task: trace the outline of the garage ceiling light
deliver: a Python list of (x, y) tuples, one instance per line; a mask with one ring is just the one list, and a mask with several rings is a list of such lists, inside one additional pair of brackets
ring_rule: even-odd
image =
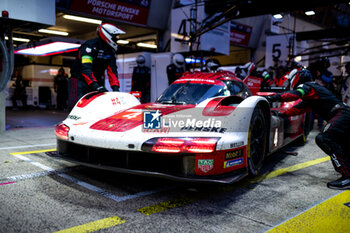
[(156, 49), (157, 47), (158, 46), (154, 44), (144, 43), (140, 42), (140, 43), (135, 44), (140, 47), (151, 48)]
[[(28, 42), (31, 40), (26, 38), (21, 38), (13, 37), (12, 39), (13, 41), (24, 42)], [(5, 36), (5, 39), (8, 40), (8, 38), (9, 37)]]
[(301, 56), (296, 56), (294, 59), (294, 61), (299, 62), (303, 59), (302, 58)]
[(129, 44), (129, 41), (127, 40), (117, 40), (117, 43), (120, 44)]
[(59, 54), (69, 52), (77, 51), (78, 49), (81, 45), (79, 44), (64, 42), (52, 42), (46, 44), (40, 45), (32, 48), (28, 48), (22, 49), (15, 51), (15, 54), (25, 55), (38, 56), (47, 56)]
[(64, 36), (68, 36), (68, 32), (54, 30), (44, 29), (39, 29), (38, 31), (41, 33), (53, 34), (58, 35)]
[(311, 10), (310, 11), (306, 11), (305, 14), (305, 15), (310, 16), (315, 15), (315, 11)]
[(276, 14), (272, 16), (276, 19), (282, 19), (283, 17), (283, 15), (281, 14)]
[(175, 38), (176, 39), (184, 40), (187, 41), (191, 39), (187, 36), (182, 35), (175, 33), (171, 33), (171, 36)]
[(95, 24), (101, 24), (102, 22), (102, 20), (98, 20), (90, 18), (81, 17), (72, 15), (63, 15), (63, 18), (67, 19), (72, 20), (83, 22)]

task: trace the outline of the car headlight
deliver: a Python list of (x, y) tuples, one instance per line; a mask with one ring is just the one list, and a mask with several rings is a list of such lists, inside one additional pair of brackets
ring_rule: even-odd
[(62, 123), (61, 123), (57, 125), (56, 125), (55, 129), (55, 133), (57, 137), (62, 138), (60, 139), (68, 140), (69, 136), (68, 138), (68, 133), (70, 129), (68, 126)]
[(153, 138), (145, 142), (142, 146), (142, 150), (148, 152), (171, 153), (211, 153), (215, 151), (217, 142), (221, 138), (216, 138), (194, 137), (187, 138), (167, 137), (162, 137), (160, 138)]

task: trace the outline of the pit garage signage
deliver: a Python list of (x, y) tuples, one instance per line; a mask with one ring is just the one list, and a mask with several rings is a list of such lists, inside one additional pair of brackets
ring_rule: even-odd
[(295, 36), (292, 35), (294, 34), (282, 34), (284, 35), (280, 35), (268, 36), (266, 38), (266, 50), (265, 67), (268, 67), (278, 65), (286, 65), (286, 61), (288, 60), (289, 50), (290, 52), (290, 46), (294, 46), (293, 52), (294, 50), (295, 52)]
[[(86, 13), (92, 15), (98, 16), (98, 18), (108, 18), (131, 23), (140, 24), (146, 25), (148, 16), (149, 8), (151, 0), (132, 0), (128, 1), (118, 0), (120, 1), (112, 0), (72, 0), (70, 1), (62, 1), (67, 3), (63, 7), (73, 11)], [(62, 3), (57, 6), (62, 7)]]
[(233, 45), (244, 46), (248, 46), (250, 38), (252, 31), (252, 27), (247, 25), (242, 24), (231, 21), (230, 30), (230, 43)]

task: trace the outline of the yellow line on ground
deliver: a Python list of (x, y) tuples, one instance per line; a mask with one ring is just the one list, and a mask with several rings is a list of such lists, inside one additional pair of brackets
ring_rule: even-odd
[(297, 216), (291, 219), (268, 231), (268, 233), (288, 233), (286, 232), (300, 233), (309, 232), (326, 233), (330, 232), (335, 233), (341, 233), (350, 232), (350, 190), (341, 193), (336, 196), (331, 198), (324, 202)]
[(18, 152), (10, 153), (10, 155), (16, 155), (31, 154), (40, 153), (47, 152), (56, 151), (56, 148), (51, 149), (41, 150), (32, 151)]
[(148, 216), (149, 215), (164, 211), (170, 209), (186, 205), (191, 203), (197, 200), (197, 198), (189, 198), (185, 197), (187, 198), (180, 198), (165, 202), (160, 203), (146, 207), (138, 209), (137, 211), (143, 214)]
[(114, 226), (122, 224), (126, 222), (127, 221), (123, 220), (117, 216), (112, 216), (114, 217), (111, 217), (99, 220), (85, 224), (66, 229), (59, 231), (55, 232), (58, 233), (85, 233), (92, 232), (100, 230)]
[(269, 173), (264, 174), (255, 178), (249, 180), (250, 183), (257, 183), (261, 181), (273, 178), (277, 176), (279, 176), (289, 172), (291, 172), (305, 168), (311, 166), (330, 160), (330, 157), (328, 156), (305, 162), (288, 167), (280, 169), (277, 170)]
[[(192, 198), (180, 198), (156, 204), (146, 207), (138, 209), (139, 212), (145, 215), (149, 215), (161, 212), (170, 209), (186, 205), (199, 200), (199, 199), (204, 198), (200, 195), (196, 196), (198, 197)], [(309, 161), (284, 168), (268, 173), (264, 174), (253, 179), (247, 180), (248, 184), (251, 183), (256, 183), (282, 175), (286, 173), (295, 171), (324, 162), (330, 160), (329, 156), (325, 157)], [(238, 187), (233, 185), (231, 186), (225, 186), (220, 189), (224, 192), (231, 191)]]

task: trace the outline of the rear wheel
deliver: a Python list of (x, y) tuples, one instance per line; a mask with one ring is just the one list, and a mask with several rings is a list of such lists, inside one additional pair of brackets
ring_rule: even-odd
[(251, 120), (250, 125), (248, 136), (248, 146), (247, 150), (248, 164), (249, 174), (252, 176), (256, 176), (259, 172), (263, 164), (266, 152), (267, 144), (267, 129), (266, 118), (260, 106), (256, 106), (253, 113)]

